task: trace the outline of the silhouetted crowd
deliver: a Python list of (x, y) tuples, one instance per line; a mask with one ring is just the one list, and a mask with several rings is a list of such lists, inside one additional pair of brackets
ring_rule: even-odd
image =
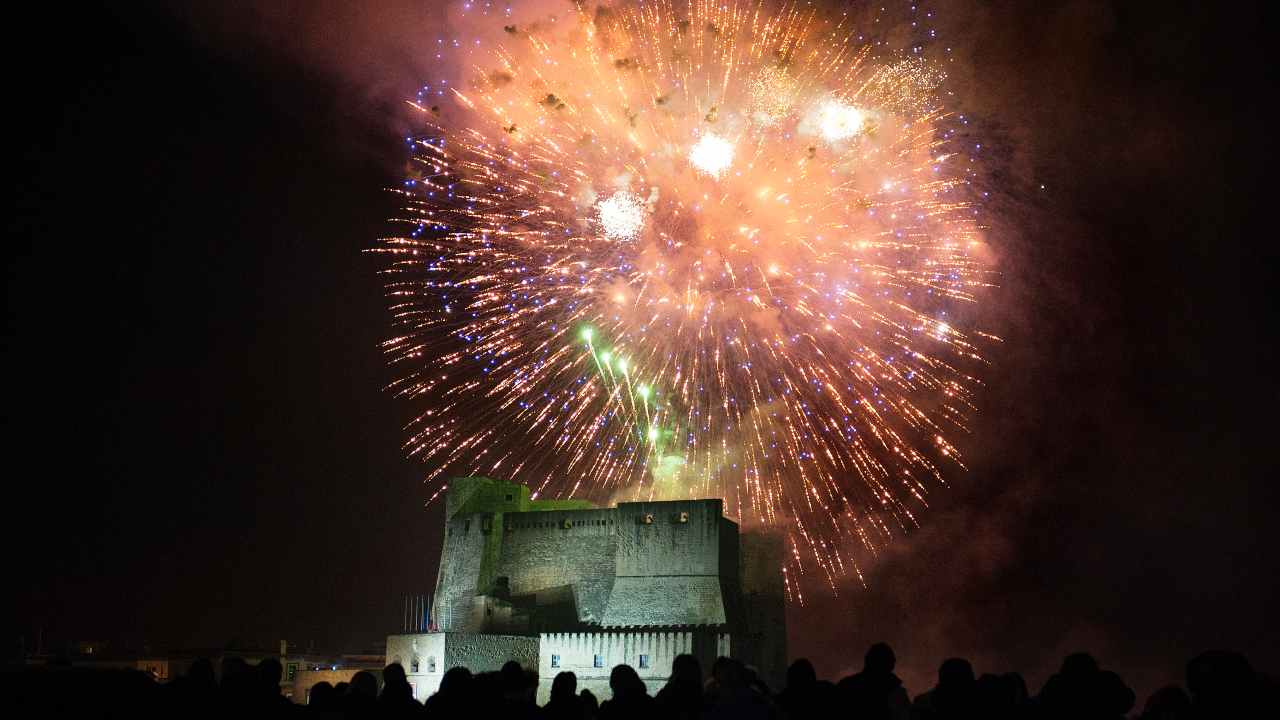
[(976, 675), (967, 659), (949, 658), (939, 666), (936, 685), (912, 698), (894, 671), (896, 659), (891, 647), (880, 642), (867, 650), (862, 670), (836, 682), (819, 679), (809, 660), (795, 660), (787, 670), (785, 686), (775, 692), (751, 668), (732, 658), (719, 657), (706, 672), (691, 654), (676, 657), (668, 681), (653, 695), (632, 666), (618, 665), (611, 670), (607, 699), (579, 689), (573, 672), (560, 672), (554, 678), (547, 704), (536, 705), (537, 677), (512, 660), (498, 671), (474, 674), (461, 666), (445, 672), (438, 690), (422, 703), (416, 700), (403, 668), (397, 663), (384, 668), (381, 686), (375, 674), (363, 670), (344, 683), (319, 682), (310, 689), (306, 705), (295, 705), (280, 694), (281, 664), (269, 658), (254, 666), (234, 657), (223, 661), (220, 683), (209, 660), (196, 661), (187, 674), (161, 686), (136, 671), (22, 672), (23, 687), (16, 689), (19, 713), (7, 717), (107, 716), (207, 717), (392, 718), (505, 718), (517, 720), (742, 719), (948, 720), (956, 718), (1051, 720), (1134, 717), (1143, 720), (1195, 720), (1278, 717), (1275, 680), (1258, 675), (1242, 655), (1228, 652), (1205, 652), (1188, 662), (1184, 687), (1170, 686), (1156, 691), (1139, 709), (1134, 693), (1116, 673), (1101, 669), (1095, 659), (1084, 652), (1066, 657), (1059, 671), (1033, 696), (1019, 673)]

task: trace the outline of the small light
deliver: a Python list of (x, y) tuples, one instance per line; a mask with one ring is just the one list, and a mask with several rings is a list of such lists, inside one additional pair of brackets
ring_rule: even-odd
[(712, 133), (705, 133), (691, 149), (689, 159), (696, 168), (713, 177), (719, 177), (732, 163), (734, 152), (734, 146), (728, 141)]

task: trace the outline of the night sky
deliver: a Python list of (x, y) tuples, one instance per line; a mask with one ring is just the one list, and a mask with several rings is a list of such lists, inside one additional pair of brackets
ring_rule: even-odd
[[(107, 638), (119, 646), (196, 647), (290, 642), (332, 649), (365, 648), (399, 627), (401, 595), (432, 590), (441, 531), (438, 509), (423, 509), (422, 469), (401, 457), (402, 424), (411, 410), (380, 389), (391, 379), (377, 346), (390, 330), (371, 246), (396, 208), (387, 192), (404, 166), (400, 103), (432, 69), (418, 43), (440, 31), (431, 4), (400, 3), (366, 14), (331, 3), (268, 4), (270, 12), (199, 5), (180, 11), (145, 2), (11, 19), (6, 59), (12, 201), (5, 247), (6, 522), (17, 608), (5, 616), (5, 643)], [(972, 436), (961, 440), (971, 471), (935, 497), (921, 529), (871, 566), (867, 586), (791, 608), (792, 655), (810, 655), (827, 676), (852, 670), (868, 642), (889, 639), (911, 692), (921, 691), (943, 657), (966, 655), (980, 671), (1022, 669), (1035, 689), (1068, 651), (1087, 648), (1144, 694), (1179, 677), (1186, 659), (1207, 647), (1239, 648), (1262, 670), (1280, 668), (1275, 513), (1276, 344), (1271, 309), (1274, 227), (1261, 13), (1235, 6), (1229, 15), (1133, 2), (1001, 2), (929, 5), (963, 62), (949, 69), (963, 107), (990, 137), (994, 183), (1007, 190), (990, 204), (1002, 264), (989, 319), (1005, 344), (992, 352)]]

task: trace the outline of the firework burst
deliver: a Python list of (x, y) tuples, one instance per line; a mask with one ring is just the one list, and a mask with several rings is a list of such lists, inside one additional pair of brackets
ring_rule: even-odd
[(960, 460), (949, 437), (965, 428), (980, 359), (963, 311), (987, 282), (964, 164), (953, 148), (937, 89), (944, 76), (922, 60), (878, 59), (849, 21), (796, 5), (661, 1), (581, 7), (553, 22), (506, 27), (503, 42), (476, 47), (465, 83), (427, 87), (415, 103), (425, 129), (413, 138), (413, 171), (402, 192), (406, 233), (383, 240), (388, 293), (398, 333), (384, 348), (400, 379), (392, 387), (421, 409), (410, 426), (406, 450), (428, 467), (427, 480), (437, 493), (451, 475), (486, 474), (520, 480), (543, 496), (620, 500), (718, 497), (741, 523), (778, 527), (789, 536), (788, 588), (798, 598), (802, 576), (836, 587), (839, 576), (859, 573), (859, 558), (913, 526), (928, 494)]

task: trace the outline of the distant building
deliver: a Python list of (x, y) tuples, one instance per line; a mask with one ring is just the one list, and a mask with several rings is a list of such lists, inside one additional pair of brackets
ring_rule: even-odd
[[(379, 688), (382, 684), (383, 657), (351, 656), (344, 656), (340, 659), (324, 664), (307, 662), (301, 663), (293, 671), (291, 679), (287, 665), (285, 677), (282, 681), (282, 692), (296, 704), (310, 705), (310, 694), (313, 687), (320, 682), (327, 682), (334, 687), (341, 683), (350, 683), (355, 674), (362, 671), (371, 673), (377, 678)], [(288, 688), (283, 687), (287, 681)]]
[(23, 658), (23, 665), (90, 670), (138, 670), (157, 682), (166, 683), (186, 675), (197, 660), (210, 661), (216, 682), (221, 682), (223, 669), (233, 657), (252, 667), (271, 657), (281, 663), (280, 694), (295, 703), (306, 704), (312, 687), (323, 680), (335, 685), (339, 682), (349, 682), (358, 671), (369, 671), (381, 682), (385, 653), (374, 649), (359, 653), (290, 652), (287, 641), (281, 640), (277, 650), (261, 648), (199, 648), (157, 653), (146, 647), (143, 652), (120, 650), (114, 652), (108, 643), (96, 641), (76, 641), (68, 644), (67, 651), (56, 655), (34, 654)]
[(609, 698), (608, 675), (615, 665), (625, 663), (635, 668), (653, 693), (667, 681), (675, 655), (688, 652), (698, 657), (707, 671), (717, 655), (729, 655), (757, 668), (772, 685), (779, 685), (785, 662), (785, 618), (782, 579), (783, 549), (781, 537), (740, 532), (737, 524), (724, 517), (720, 500), (621, 503), (613, 508), (596, 508), (584, 501), (533, 500), (527, 487), (515, 483), (476, 477), (451, 480), (447, 493), (445, 535), (432, 615), (435, 632), (389, 636), (386, 661), (402, 663), (420, 701), (436, 691), (445, 670), (461, 665), (476, 671), (496, 670), (510, 658), (539, 673), (539, 702), (546, 701), (554, 674), (569, 669), (578, 676), (579, 687)]

